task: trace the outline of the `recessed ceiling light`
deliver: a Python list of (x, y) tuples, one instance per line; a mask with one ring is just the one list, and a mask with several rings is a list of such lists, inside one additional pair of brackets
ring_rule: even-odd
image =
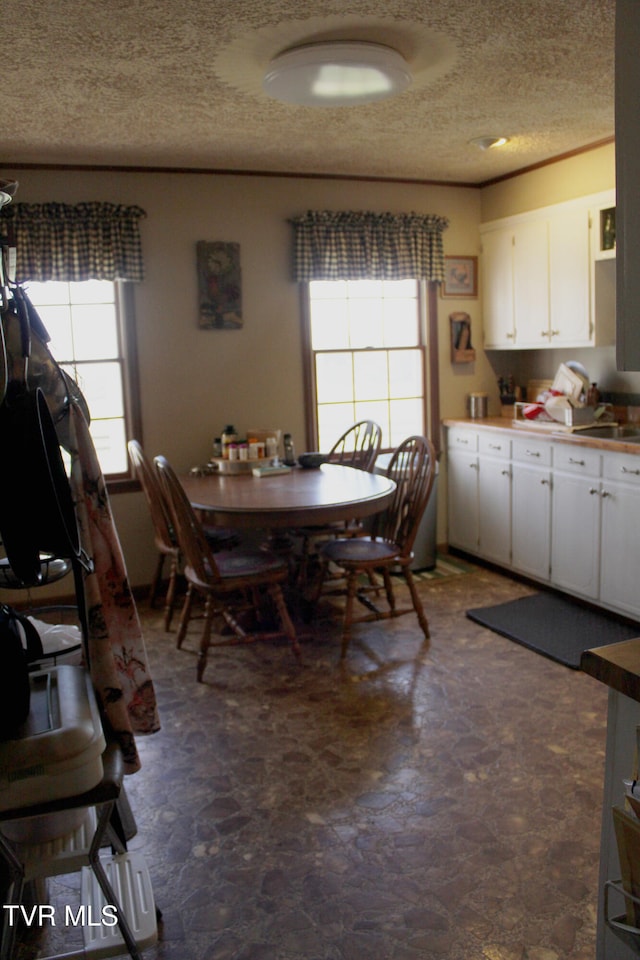
[(309, 44), (287, 50), (274, 58), (270, 63), (263, 81), (263, 90), (273, 98), (292, 104), (314, 106), (348, 106), (381, 100), (400, 93), (411, 84), (412, 79), (408, 64), (400, 53), (385, 45), (368, 42), (337, 41)]
[(469, 142), (483, 150), (502, 146), (509, 142), (509, 138), (502, 136), (493, 136), (487, 135), (471, 139)]

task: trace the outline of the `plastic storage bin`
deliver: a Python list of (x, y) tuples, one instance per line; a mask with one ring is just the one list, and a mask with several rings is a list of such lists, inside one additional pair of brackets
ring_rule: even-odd
[[(89, 674), (84, 668), (70, 665), (58, 665), (31, 675), (31, 710), (20, 737), (0, 743), (0, 811), (14, 810), (81, 794), (97, 785), (103, 777), (102, 754), (106, 746), (100, 717)], [(38, 842), (65, 834), (76, 828), (83, 815), (82, 811), (72, 810), (43, 816), (7, 821), (1, 827), (6, 836), (19, 842)]]

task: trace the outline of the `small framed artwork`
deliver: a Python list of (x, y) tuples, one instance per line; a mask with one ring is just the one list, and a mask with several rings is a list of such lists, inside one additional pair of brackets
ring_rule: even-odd
[(218, 242), (198, 241), (196, 245), (199, 301), (199, 327), (206, 329), (238, 329), (242, 327), (240, 248), (239, 244), (230, 242)]
[(441, 297), (446, 298), (478, 298), (478, 279), (477, 274), (478, 258), (474, 256), (445, 256), (445, 277), (441, 287)]

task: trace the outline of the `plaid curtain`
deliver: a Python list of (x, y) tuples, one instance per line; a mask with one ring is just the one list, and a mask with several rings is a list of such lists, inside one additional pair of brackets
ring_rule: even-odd
[(443, 281), (444, 275), (443, 232), (448, 225), (448, 220), (442, 216), (431, 215), (354, 212), (309, 211), (304, 215), (291, 220), (294, 230), (294, 280), (307, 282), (313, 280), (382, 279), (386, 280), (423, 279), (430, 281)]
[(11, 245), (16, 247), (16, 281), (83, 281), (91, 279), (141, 281), (144, 273), (139, 228), (139, 220), (147, 215), (140, 207), (97, 202), (89, 202), (72, 205), (52, 202), (40, 204), (14, 203), (3, 207), (0, 213), (0, 230)]

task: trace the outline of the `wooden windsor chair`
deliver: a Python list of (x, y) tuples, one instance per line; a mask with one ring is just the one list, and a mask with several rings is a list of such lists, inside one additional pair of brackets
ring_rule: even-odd
[[(321, 564), (320, 573), (312, 601), (315, 605), (323, 592), (331, 564), (342, 572), (343, 587), (327, 587), (326, 594), (345, 596), (341, 657), (345, 657), (351, 638), (353, 625), (415, 612), (425, 637), (429, 638), (429, 627), (411, 570), (414, 541), (434, 483), (437, 456), (431, 442), (425, 437), (413, 436), (406, 439), (395, 451), (387, 469), (387, 476), (396, 482), (394, 500), (376, 520), (373, 533), (365, 537), (339, 537), (326, 543), (320, 550)], [(411, 606), (397, 607), (391, 574), (395, 570), (401, 573), (409, 589)], [(356, 600), (369, 611), (359, 617), (355, 613)], [(378, 604), (383, 593), (387, 604), (382, 610)], [(382, 584), (375, 576), (382, 576)]]
[[(286, 636), (295, 655), (300, 656), (298, 639), (286, 605), (281, 586), (288, 578), (288, 562), (264, 550), (239, 547), (231, 551), (212, 552), (200, 520), (191, 505), (179, 480), (166, 458), (159, 456), (154, 461), (171, 514), (172, 522), (184, 561), (184, 572), (188, 585), (179, 625), (177, 645), (181, 646), (190, 620), (194, 592), (205, 597), (204, 623), (197, 668), (197, 680), (202, 681), (210, 647), (252, 642), (257, 640)], [(277, 629), (270, 628), (263, 608), (268, 597), (280, 625)], [(217, 640), (212, 640), (214, 617), (218, 617), (231, 632), (226, 636), (220, 633)], [(242, 626), (239, 618), (246, 610), (254, 616), (257, 626), (249, 630)]]

